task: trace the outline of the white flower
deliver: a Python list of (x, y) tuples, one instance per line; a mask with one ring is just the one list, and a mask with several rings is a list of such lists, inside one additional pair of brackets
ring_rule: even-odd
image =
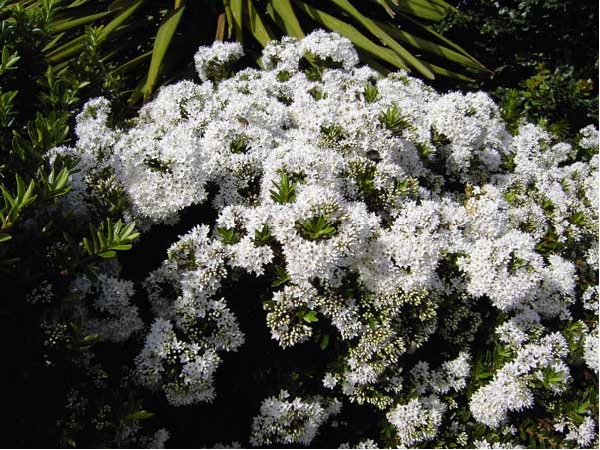
[(594, 441), (597, 437), (597, 423), (590, 416), (586, 416), (583, 421), (579, 426), (574, 426), (572, 425), (568, 426), (569, 430), (568, 434), (565, 437), (566, 440), (572, 441), (576, 441), (579, 446), (584, 447), (590, 446)]
[(584, 359), (588, 367), (597, 373), (599, 372), (599, 347), (598, 328), (595, 328), (593, 332), (585, 336), (584, 349)]
[(400, 404), (388, 412), (386, 416), (389, 422), (395, 426), (400, 445), (405, 446), (409, 446), (427, 441), (435, 437), (438, 428), (441, 424), (446, 408), (434, 395), (423, 399), (412, 399), (405, 405)]
[(337, 400), (327, 400), (321, 397), (316, 397), (309, 399), (296, 398), (290, 399), (287, 392), (281, 391), (278, 397), (270, 397), (262, 401), (260, 409), (260, 414), (253, 419), (250, 445), (257, 447), (268, 445), (285, 445), (294, 444), (309, 445), (315, 437), (320, 426), (326, 422), (330, 417), (339, 413), (342, 404)]
[(202, 81), (206, 81), (213, 78), (215, 74), (222, 70), (225, 65), (230, 64), (236, 61), (244, 55), (243, 47), (237, 42), (227, 42), (215, 41), (211, 47), (200, 47), (194, 57), (197, 72)]
[(300, 43), (300, 50), (305, 53), (324, 61), (331, 61), (340, 65), (346, 69), (350, 69), (358, 64), (359, 60), (358, 55), (351, 41), (346, 38), (341, 36), (336, 33), (329, 33), (322, 30), (317, 30), (307, 35)]

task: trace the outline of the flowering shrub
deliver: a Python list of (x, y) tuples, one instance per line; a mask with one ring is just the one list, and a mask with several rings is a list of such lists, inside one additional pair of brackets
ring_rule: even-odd
[[(267, 328), (281, 350), (307, 346), (325, 361), (319, 370), (302, 373), (302, 363), (257, 407), (248, 436), (250, 445), (310, 444), (317, 434), (325, 436), (337, 427), (365, 428), (344, 446), (597, 446), (598, 314), (598, 131), (592, 126), (582, 129), (577, 143), (561, 143), (535, 125), (523, 125), (515, 136), (507, 132), (497, 107), (484, 93), (438, 93), (402, 72), (383, 78), (367, 67), (355, 67), (358, 60), (348, 40), (318, 31), (301, 40), (286, 38), (265, 47), (262, 70), (245, 69), (226, 79), (227, 66), (243, 53), (238, 44), (222, 44), (200, 49), (195, 59), (203, 84), (184, 81), (164, 88), (127, 128), (109, 127), (110, 104), (104, 99), (91, 100), (78, 118), (76, 146), (55, 148), (51, 155), (78, 158), (80, 170), (67, 197), (75, 209), (83, 212), (97, 194), (98, 178), (111, 179), (112, 187), (125, 195), (124, 215), (150, 234), (155, 226), (174, 225), (195, 205), (208, 204), (213, 212), (195, 219), (195, 225), (166, 250), (166, 259), (140, 283), (152, 315), (146, 317), (146, 340), (135, 359), (134, 378), (176, 406), (210, 402), (220, 397), (215, 385), (221, 364), (235, 352), (243, 352), (254, 328), (244, 330), (241, 304), (255, 301), (234, 288), (250, 275), (269, 281), (260, 295)], [(98, 288), (94, 307), (112, 315), (135, 314), (126, 298), (134, 287), (108, 274), (112, 288)], [(118, 342), (128, 336), (114, 329), (120, 322), (87, 320), (92, 331)], [(349, 424), (344, 410), (360, 404), (367, 421)], [(127, 327), (133, 332), (141, 323), (130, 317)], [(119, 289), (111, 301), (104, 297)]]

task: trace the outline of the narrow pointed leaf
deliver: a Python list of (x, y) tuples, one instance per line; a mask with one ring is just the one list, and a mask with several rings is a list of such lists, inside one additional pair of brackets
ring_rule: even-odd
[(150, 418), (154, 416), (154, 413), (149, 412), (145, 410), (141, 410), (129, 414), (124, 417), (125, 419), (130, 420), (142, 420)]
[(37, 196), (33, 195), (34, 187), (35, 189), (35, 184), (33, 180), (29, 182), (29, 184), (27, 189), (24, 194), (21, 201), (21, 207), (22, 207), (26, 206), (34, 201)]
[(438, 66), (430, 63), (424, 63), (435, 73), (444, 76), (461, 80), (473, 83), (474, 79), (464, 75)]
[(233, 20), (233, 26), (234, 34), (235, 38), (238, 42), (243, 43), (243, 0), (229, 0), (230, 7)]
[(61, 62), (78, 54), (82, 51), (84, 44), (85, 36), (81, 35), (64, 44), (59, 47), (54, 49), (45, 55), (50, 63), (55, 64)]
[(387, 1), (388, 0), (375, 0), (386, 12), (390, 17), (394, 18), (396, 14), (395, 12), (390, 6)]
[(405, 13), (421, 19), (437, 22), (443, 19), (451, 11), (456, 9), (444, 1), (428, 0), (400, 0), (397, 5), (391, 7), (397, 12), (403, 12)]
[(180, 8), (162, 22), (159, 28), (156, 36), (152, 53), (152, 57), (144, 89), (144, 98), (147, 99), (151, 94), (157, 81), (164, 58), (170, 43), (180, 21), (186, 6)]
[(233, 36), (234, 18), (230, 7), (229, 0), (223, 0), (223, 4), (225, 12), (226, 17), (227, 29), (227, 37), (230, 38)]
[(113, 11), (121, 9), (126, 9), (134, 5), (134, 3), (138, 0), (114, 0), (108, 7), (108, 11)]
[(387, 23), (377, 22), (375, 23), (379, 26), (391, 36), (398, 40), (406, 43), (421, 51), (443, 58), (461, 65), (479, 69), (481, 68), (480, 64), (472, 58), (444, 46), (416, 36), (401, 30)]
[(285, 34), (295, 37), (300, 38), (304, 37), (305, 35), (295, 14), (290, 0), (274, 0), (269, 2), (267, 7), (267, 11), (273, 20)]
[(144, 63), (147, 59), (151, 57), (153, 51), (148, 51), (130, 60), (118, 67), (111, 72), (114, 74), (120, 74), (128, 71), (139, 65)]
[(264, 47), (269, 42), (273, 40), (273, 36), (267, 28), (263, 22), (261, 18), (252, 1), (248, 0), (246, 6), (245, 13), (247, 14), (246, 19), (249, 26), (251, 32), (255, 39)]
[(63, 38), (65, 34), (64, 33), (60, 33), (54, 37), (43, 47), (42, 52), (45, 53), (50, 52), (62, 38)]
[(109, 15), (112, 14), (112, 11), (104, 11), (102, 12), (78, 18), (58, 21), (52, 24), (51, 31), (54, 32), (62, 32), (85, 25), (92, 23)]
[(114, 250), (118, 250), (122, 251), (131, 249), (133, 245), (129, 244), (120, 244), (118, 245), (113, 245), (111, 248)]
[(457, 44), (431, 28), (420, 23), (413, 18), (406, 14), (400, 14), (403, 18), (407, 20), (413, 24), (426, 31), (433, 36), (438, 39), (449, 47), (462, 54), (469, 57), (474, 63), (478, 65), (480, 69), (491, 73), (492, 71), (487, 68), (482, 64), (470, 55), (467, 51)]
[(388, 46), (394, 51), (409, 65), (413, 67), (426, 78), (430, 79), (434, 79), (435, 75), (420, 61), (409, 52), (395, 40), (379, 27), (376, 25), (374, 21), (364, 16), (347, 0), (330, 0), (336, 5), (340, 7), (367, 29), (383, 43)]
[(103, 28), (101, 33), (98, 39), (101, 42), (105, 41), (110, 35), (112, 33), (124, 23), (142, 4), (146, 0), (139, 0), (127, 9), (120, 14)]
[(5, 187), (0, 185), (5, 202), (6, 205), (11, 205), (9, 206), (13, 207), (17, 204), (15, 200), (10, 193)]

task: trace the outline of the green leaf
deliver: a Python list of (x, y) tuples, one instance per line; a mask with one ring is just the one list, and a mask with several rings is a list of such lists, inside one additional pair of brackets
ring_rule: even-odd
[(230, 8), (231, 14), (233, 21), (233, 29), (235, 38), (238, 42), (243, 43), (243, 6), (244, 0), (224, 0), (224, 3), (228, 3)]
[(98, 253), (98, 256), (108, 259), (113, 258), (116, 256), (116, 251), (108, 250), (110, 251), (105, 251)]
[[(152, 51), (148, 51), (124, 63), (112, 71), (112, 75), (116, 75), (127, 72), (131, 70), (136, 66), (144, 64), (147, 59), (152, 56)], [(143, 84), (145, 85), (146, 80), (145, 79)]]
[(388, 46), (394, 51), (409, 65), (413, 67), (425, 77), (429, 79), (435, 79), (434, 75), (420, 60), (415, 57), (375, 23), (372, 19), (368, 18), (362, 14), (347, 0), (331, 0), (331, 2), (341, 8), (360, 23), (383, 43)]
[(248, 0), (246, 2), (245, 16), (244, 17), (254, 38), (264, 47), (269, 42), (274, 39), (272, 34), (266, 27), (263, 22), (252, 1)]
[(321, 350), (325, 350), (328, 346), (330, 341), (330, 336), (329, 334), (325, 334), (322, 339), (320, 343), (320, 346)]
[(276, 189), (270, 190), (271, 198), (276, 202), (282, 204), (290, 203), (295, 201), (296, 195), (295, 188), (295, 184), (290, 180), (288, 175), (284, 171), (280, 171), (280, 179), (279, 183), (273, 181), (272, 183)]
[(317, 313), (314, 311), (307, 311), (302, 317), (303, 320), (308, 323), (318, 322), (319, 318), (318, 320)]
[(287, 272), (285, 268), (285, 267), (279, 265), (275, 265), (276, 276), (276, 280), (271, 284), (271, 287), (276, 287), (281, 285), (285, 283), (291, 279), (291, 277)]
[(0, 233), (0, 242), (4, 242), (9, 240), (12, 239), (12, 236), (6, 233)]
[(256, 229), (255, 232), (254, 242), (256, 246), (261, 246), (265, 245), (271, 240), (272, 236), (269, 229), (268, 225), (264, 224), (261, 230)]
[(97, 334), (91, 334), (93, 335), (88, 335), (81, 339), (80, 343), (83, 344), (88, 344), (94, 342), (98, 340), (100, 336)]
[(128, 414), (124, 417), (124, 419), (129, 420), (143, 420), (148, 419), (154, 416), (154, 413), (144, 410), (141, 410)]
[(295, 14), (290, 0), (275, 0), (269, 2), (267, 6), (267, 12), (280, 29), (287, 35), (299, 38), (305, 37), (305, 35)]
[(400, 14), (403, 18), (410, 22), (417, 27), (427, 31), (427, 32), (448, 46), (460, 53), (468, 56), (479, 65), (480, 70), (483, 70), (491, 73), (491, 71), (482, 64), (469, 55), (467, 51), (457, 44), (434, 30), (430, 27), (424, 25), (416, 20), (408, 14)]
[(158, 78), (165, 55), (185, 9), (184, 5), (165, 19), (158, 29), (155, 39), (153, 48), (151, 61), (144, 88), (144, 98), (148, 99), (152, 93)]
[(59, 33), (91, 23), (103, 18), (113, 13), (110, 11), (104, 11), (102, 12), (78, 18), (76, 14), (73, 15), (77, 18), (71, 18), (58, 21), (51, 24), (50, 30), (54, 33)]
[(477, 69), (481, 69), (481, 64), (468, 55), (448, 48), (444, 46), (406, 32), (390, 24), (376, 21), (375, 23), (382, 29), (394, 38), (410, 45), (416, 49), (456, 63), (460, 65)]
[(105, 41), (109, 36), (113, 32), (127, 20), (141, 5), (146, 0), (139, 0), (131, 6), (110, 22), (106, 26), (102, 28), (102, 31), (98, 39), (100, 43)]
[(111, 246), (112, 249), (121, 251), (128, 250), (132, 248), (132, 245), (130, 244), (118, 244), (120, 245), (115, 245)]

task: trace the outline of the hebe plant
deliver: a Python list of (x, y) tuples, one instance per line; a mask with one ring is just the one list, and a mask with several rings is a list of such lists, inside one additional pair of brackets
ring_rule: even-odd
[[(220, 445), (235, 438), (244, 445), (385, 446), (469, 447), (504, 446), (556, 447), (597, 445), (598, 347), (598, 133), (594, 127), (584, 127), (576, 144), (561, 143), (537, 125), (522, 125), (513, 136), (506, 129), (497, 106), (483, 93), (441, 95), (402, 72), (383, 77), (367, 67), (356, 67), (359, 59), (348, 40), (318, 30), (302, 39), (285, 38), (264, 48), (261, 70), (247, 69), (223, 80), (216, 64), (229, 64), (243, 52), (238, 44), (221, 43), (199, 51), (195, 61), (202, 84), (186, 81), (165, 87), (126, 129), (110, 126), (110, 102), (100, 97), (89, 102), (78, 117), (76, 145), (53, 148), (49, 158), (78, 160), (78, 170), (64, 202), (83, 215), (100, 195), (97, 180), (111, 179), (111, 189), (124, 194), (123, 219), (141, 224), (143, 243), (164, 260), (140, 275), (141, 259), (123, 263), (137, 284), (118, 278), (118, 267), (98, 267), (95, 281), (86, 274), (68, 281), (67, 289), (81, 299), (81, 331), (104, 341), (122, 342), (123, 355), (132, 356), (126, 369), (116, 369), (133, 395), (153, 407), (153, 420), (185, 434), (186, 425), (213, 419), (222, 435), (206, 430), (198, 437), (171, 437), (175, 445)], [(68, 400), (66, 427), (82, 438), (95, 426), (109, 442), (142, 445), (150, 441), (127, 441), (140, 425), (115, 412), (113, 404), (75, 386)], [(75, 420), (90, 403), (96, 407), (88, 429)], [(170, 229), (180, 236), (170, 245), (162, 246)], [(144, 331), (140, 341), (122, 329)], [(163, 442), (167, 432), (160, 430), (152, 443)], [(90, 352), (101, 361), (100, 346)], [(225, 410), (229, 420), (212, 415)], [(103, 410), (114, 422), (99, 419)], [(238, 426), (230, 427), (232, 413)]]

